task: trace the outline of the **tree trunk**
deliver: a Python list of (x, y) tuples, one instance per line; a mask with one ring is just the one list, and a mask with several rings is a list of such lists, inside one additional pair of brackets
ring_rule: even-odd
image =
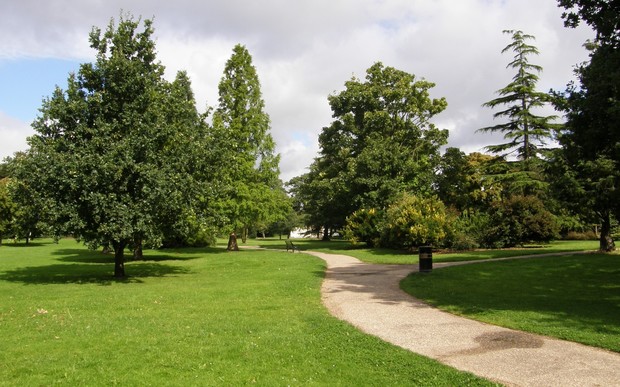
[(237, 242), (236, 234), (234, 232), (230, 234), (227, 249), (229, 251), (239, 251), (239, 248)]
[(125, 263), (124, 256), (124, 250), (126, 247), (128, 242), (126, 241), (115, 241), (112, 243), (114, 248), (115, 256), (115, 261), (114, 278), (125, 278), (125, 274), (124, 263)]
[(615, 250), (615, 244), (611, 236), (611, 223), (609, 211), (601, 217), (602, 223), (600, 233), (599, 245), (600, 251), (605, 252), (610, 252)]
[(133, 259), (142, 261), (143, 259), (143, 246), (142, 241), (141, 239), (137, 239), (134, 243), (133, 250)]
[(325, 241), (329, 241), (330, 239), (329, 227), (326, 225), (324, 228), (323, 236), (322, 240)]
[(103, 254), (108, 254), (112, 252), (112, 248), (111, 250), (109, 243), (105, 243), (103, 246), (102, 251)]
[(245, 244), (247, 242), (248, 234), (248, 229), (245, 225), (243, 228), (242, 235), (242, 242)]

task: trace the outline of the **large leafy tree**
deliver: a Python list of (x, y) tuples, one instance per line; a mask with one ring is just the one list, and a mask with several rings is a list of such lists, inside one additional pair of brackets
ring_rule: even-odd
[(597, 214), (601, 222), (600, 249), (609, 251), (615, 247), (611, 235), (611, 224), (612, 216), (620, 218), (620, 120), (620, 53), (619, 49), (620, 23), (620, 6), (617, 2), (603, 1), (559, 1), (559, 4), (567, 9), (564, 15), (566, 26), (575, 27), (580, 19), (592, 26), (597, 33), (596, 40), (586, 45), (590, 50), (590, 61), (578, 67), (576, 71), (579, 81), (579, 85), (570, 84), (563, 98), (558, 101), (558, 105), (566, 112), (566, 123), (561, 133), (560, 140), (563, 151), (558, 154), (559, 163), (565, 167), (565, 180), (577, 187), (580, 194), (577, 199), (588, 206), (589, 210)]
[(558, 117), (554, 116), (540, 116), (535, 114), (535, 110), (542, 107), (551, 102), (550, 94), (537, 91), (536, 87), (542, 67), (530, 62), (529, 57), (540, 53), (536, 47), (526, 42), (535, 38), (531, 35), (525, 34), (521, 31), (507, 30), (503, 32), (511, 35), (512, 42), (503, 49), (501, 53), (514, 52), (514, 57), (506, 67), (515, 69), (516, 73), (509, 84), (498, 91), (499, 97), (487, 102), (482, 105), (493, 109), (499, 106), (505, 107), (494, 114), (494, 118), (506, 117), (507, 121), (499, 124), (482, 128), (478, 131), (487, 132), (499, 132), (504, 134), (505, 143), (487, 146), (488, 151), (504, 156), (516, 152), (518, 159), (522, 160), (527, 171), (531, 169), (531, 160), (539, 156), (546, 142), (552, 138), (553, 130), (558, 127), (552, 122)]
[(38, 200), (46, 210), (45, 215), (57, 235), (69, 233), (93, 246), (112, 245), (115, 253), (115, 277), (125, 277), (124, 250), (132, 242), (145, 240), (154, 245), (160, 244), (171, 224), (180, 224), (191, 202), (195, 182), (189, 168), (198, 164), (189, 159), (194, 153), (196, 125), (185, 116), (186, 106), (177, 94), (178, 88), (163, 79), (164, 68), (156, 59), (152, 20), (139, 21), (128, 15), (121, 17), (117, 24), (112, 20), (104, 32), (94, 27), (90, 35), (90, 45), (96, 52), (96, 62), (81, 65), (78, 72), (69, 76), (66, 89), (57, 88), (43, 103), (40, 115), (33, 124), (36, 134), (29, 138), (30, 149), (25, 155), (14, 160), (15, 176), (25, 188), (36, 189)]
[(617, 47), (620, 43), (620, 2), (613, 0), (558, 0), (559, 6), (565, 9), (562, 16), (565, 21), (565, 26), (574, 28), (579, 25), (582, 20), (595, 29), (597, 41), (606, 45)]
[(329, 96), (329, 102), (335, 119), (331, 125), (324, 128), (319, 138), (320, 153), (302, 182), (312, 188), (300, 190), (314, 192), (306, 210), (317, 212), (310, 214), (316, 223), (321, 221), (326, 231), (343, 227), (346, 217), (361, 208), (387, 208), (387, 204), (404, 191), (414, 191), (421, 195), (430, 194), (434, 173), (439, 161), (439, 148), (446, 143), (448, 134), (446, 130), (439, 130), (431, 121), (432, 117), (444, 110), (447, 104), (444, 98), (434, 99), (428, 94), (434, 84), (403, 71), (377, 63), (367, 69), (365, 81), (355, 78), (345, 83), (345, 91)]
[(467, 155), (457, 148), (447, 148), (441, 159), (439, 172), (436, 177), (436, 193), (446, 206), (451, 207), (464, 214), (471, 215), (480, 210), (484, 210), (489, 207), (490, 203), (502, 197), (503, 185), (495, 175), (504, 174), (507, 166), (504, 160), (500, 158), (475, 152)]
[(279, 156), (275, 152), (275, 144), (270, 133), (270, 118), (264, 110), (265, 106), (262, 96), (259, 79), (249, 51), (243, 45), (236, 45), (230, 58), (225, 65), (224, 74), (219, 84), (219, 103), (214, 113), (213, 126), (214, 140), (220, 153), (219, 159), (225, 163), (220, 179), (221, 189), (226, 195), (222, 207), (233, 229), (242, 228), (244, 241), (249, 228), (265, 222), (278, 220), (277, 214), (286, 214), (288, 210), (282, 211), (282, 185), (279, 179)]
[(205, 121), (211, 110), (203, 114), (198, 114), (190, 79), (185, 71), (180, 71), (173, 82), (169, 86), (169, 98), (171, 102), (167, 104), (164, 114), (169, 123), (178, 134), (189, 137), (183, 139), (185, 143), (189, 142), (192, 146), (187, 146), (175, 159), (169, 161), (175, 164), (174, 168), (184, 173), (191, 175), (193, 180), (201, 184), (190, 184), (192, 205), (183, 207), (181, 216), (173, 218), (166, 227), (164, 245), (205, 245), (215, 237), (216, 231), (214, 227), (219, 215), (213, 205), (217, 197), (214, 187), (214, 178), (221, 164), (216, 160), (217, 154), (212, 145), (213, 141), (210, 137), (210, 129)]

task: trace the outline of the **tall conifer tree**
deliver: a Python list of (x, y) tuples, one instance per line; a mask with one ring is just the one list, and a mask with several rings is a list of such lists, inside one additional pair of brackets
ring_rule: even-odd
[(538, 157), (547, 141), (552, 138), (552, 131), (558, 126), (551, 123), (557, 116), (538, 116), (534, 113), (534, 109), (542, 107), (551, 101), (549, 94), (536, 91), (536, 85), (539, 79), (538, 73), (542, 71), (541, 66), (530, 63), (529, 56), (540, 54), (535, 46), (527, 44), (527, 40), (533, 40), (534, 36), (525, 34), (521, 31), (505, 30), (504, 33), (512, 35), (512, 42), (502, 50), (502, 54), (512, 50), (514, 54), (513, 59), (506, 67), (515, 69), (516, 73), (509, 84), (496, 92), (501, 96), (483, 104), (483, 106), (493, 108), (505, 105), (505, 109), (495, 113), (493, 118), (507, 117), (509, 121), (499, 124), (478, 129), (483, 132), (502, 132), (507, 142), (501, 144), (486, 146), (489, 151), (504, 156), (516, 152), (518, 159), (524, 161), (528, 170), (529, 159)]
[(262, 95), (259, 79), (250, 54), (244, 46), (236, 45), (230, 58), (225, 65), (224, 74), (219, 84), (219, 103), (214, 115), (213, 128), (222, 159), (226, 164), (222, 180), (229, 194), (223, 209), (235, 229), (242, 228), (244, 241), (247, 236), (248, 228), (266, 220), (279, 212), (280, 187), (279, 174), (279, 156), (275, 152), (275, 144), (270, 133), (270, 118), (264, 110), (265, 105)]

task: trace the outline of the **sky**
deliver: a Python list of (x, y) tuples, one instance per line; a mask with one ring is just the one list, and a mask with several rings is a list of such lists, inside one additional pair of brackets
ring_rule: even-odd
[(411, 73), (436, 85), (430, 92), (433, 98), (446, 97), (448, 108), (431, 120), (440, 128), (450, 130), (449, 145), (467, 153), (483, 151), (485, 146), (503, 142), (500, 134), (476, 133), (477, 129), (502, 122), (493, 119), (494, 110), (480, 106), (497, 96), (496, 91), (509, 83), (516, 72), (506, 68), (513, 54), (500, 52), (512, 41), (502, 30), (520, 30), (537, 38), (529, 43), (539, 48), (540, 55), (530, 57), (530, 61), (543, 67), (538, 84), (538, 91), (563, 90), (574, 77), (574, 66), (588, 59), (583, 43), (595, 35), (586, 25), (573, 30), (564, 27), (556, 0), (187, 0), (3, 0), (0, 6), (0, 160), (28, 148), (26, 139), (35, 133), (29, 126), (39, 113), (43, 98), (51, 95), (56, 86), (66, 89), (68, 73), (78, 70), (80, 63), (95, 62), (95, 52), (89, 47), (88, 36), (93, 26), (105, 29), (113, 17), (117, 21), (122, 12), (153, 19), (158, 58), (166, 68), (166, 77), (172, 80), (178, 70), (185, 70), (190, 77), (199, 109), (217, 105), (217, 87), (235, 44), (246, 45), (257, 70), (277, 152), (281, 154), (281, 178), (285, 181), (304, 173), (318, 154), (318, 134), (334, 120), (326, 97), (344, 90), (344, 83), (354, 77), (363, 79), (367, 69), (377, 62)]

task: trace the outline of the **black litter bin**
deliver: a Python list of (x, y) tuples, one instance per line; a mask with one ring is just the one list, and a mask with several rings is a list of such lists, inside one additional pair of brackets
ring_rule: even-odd
[(432, 247), (428, 246), (420, 246), (419, 249), (419, 271), (425, 273), (432, 272)]

